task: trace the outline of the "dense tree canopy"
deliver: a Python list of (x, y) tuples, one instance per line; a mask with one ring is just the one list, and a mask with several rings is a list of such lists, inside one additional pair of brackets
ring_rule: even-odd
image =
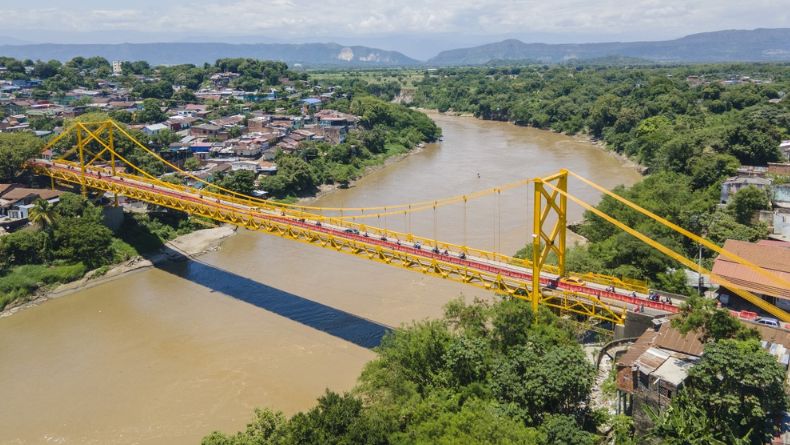
[(36, 157), (40, 152), (44, 144), (43, 140), (30, 133), (0, 133), (0, 182), (11, 182), (18, 175), (22, 172), (21, 168), (26, 161)]
[[(719, 244), (728, 238), (754, 240), (766, 234), (766, 226), (751, 222), (753, 212), (767, 206), (767, 198), (749, 190), (731, 204), (726, 213), (716, 209), (721, 181), (734, 174), (739, 165), (763, 165), (780, 159), (779, 140), (790, 138), (790, 102), (768, 103), (782, 91), (790, 91), (790, 71), (782, 65), (703, 65), (678, 67), (568, 66), (556, 65), (440, 69), (426, 74), (418, 84), (412, 102), (418, 106), (471, 113), (482, 119), (504, 120), (569, 133), (586, 132), (606, 142), (607, 146), (636, 160), (649, 169), (651, 176), (630, 189), (620, 188), (615, 191), (677, 224), (708, 235)], [(669, 284), (672, 291), (685, 292), (684, 284), (670, 278), (676, 264), (588, 212), (580, 230), (593, 244), (569, 254), (570, 270), (602, 272), (651, 280), (655, 284)], [(695, 254), (695, 245), (606, 198), (598, 207), (671, 248), (691, 256)], [(759, 83), (730, 82), (741, 75), (763, 80)], [(700, 87), (686, 81), (686, 77), (692, 74), (706, 81)]]
[[(204, 445), (271, 444), (452, 444), (487, 443), (539, 445), (560, 444), (594, 444), (599, 439), (593, 430), (596, 419), (587, 405), (594, 372), (571, 333), (571, 325), (547, 312), (541, 312), (537, 322), (528, 305), (519, 300), (508, 299), (491, 305), (480, 301), (467, 306), (460, 299), (447, 305), (445, 319), (414, 323), (387, 335), (378, 350), (379, 356), (367, 365), (354, 392), (342, 395), (328, 392), (318, 400), (317, 406), (288, 420), (273, 411), (256, 411), (255, 420), (245, 431), (230, 436), (215, 432), (203, 440)], [(523, 341), (517, 345), (508, 340), (514, 333)]]

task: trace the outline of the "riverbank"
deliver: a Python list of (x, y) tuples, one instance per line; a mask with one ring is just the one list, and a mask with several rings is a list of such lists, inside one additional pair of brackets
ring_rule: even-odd
[[(635, 160), (623, 154), (609, 148), (606, 143), (586, 133), (579, 133), (570, 135), (550, 129), (540, 128), (528, 125), (518, 125), (511, 121), (497, 121), (491, 120), (491, 122), (503, 122), (518, 127), (532, 128), (538, 130), (567, 136), (581, 142), (587, 143), (600, 149), (621, 162), (628, 168), (632, 168), (642, 175), (647, 174), (647, 167), (641, 164)], [(487, 121), (484, 119), (480, 119), (476, 117), (471, 113), (455, 112), (453, 111), (441, 112), (437, 109), (417, 107), (415, 109), (428, 115), (435, 114), (462, 117), (474, 118), (483, 121)]]
[(157, 252), (147, 257), (137, 256), (121, 263), (112, 266), (93, 270), (88, 272), (80, 279), (48, 289), (37, 292), (28, 300), (18, 303), (12, 303), (6, 306), (0, 313), (0, 318), (10, 316), (18, 312), (41, 304), (52, 299), (59, 298), (86, 289), (103, 284), (129, 274), (154, 267), (172, 261), (183, 261), (219, 249), (222, 241), (236, 233), (236, 226), (224, 225), (219, 227), (199, 230), (178, 237), (168, 242)]
[(328, 184), (323, 184), (318, 187), (318, 191), (312, 196), (301, 197), (296, 202), (306, 204), (319, 199), (339, 189), (344, 189), (353, 188), (358, 181), (371, 174), (394, 164), (423, 151), (427, 143), (421, 143), (406, 152), (387, 157), (380, 163), (372, 165), (366, 166), (359, 176), (352, 180), (345, 186), (338, 183)]

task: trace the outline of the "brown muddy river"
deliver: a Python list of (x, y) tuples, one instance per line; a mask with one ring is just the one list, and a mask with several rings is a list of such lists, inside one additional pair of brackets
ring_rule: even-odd
[[(243, 428), (256, 406), (276, 408), (290, 414), (310, 407), (326, 388), (341, 391), (351, 388), (364, 364), (375, 356), (369, 347), (375, 345), (387, 329), (412, 320), (438, 316), (447, 301), (458, 296), (484, 295), (483, 291), (272, 236), (241, 231), (216, 252), (200, 257), (198, 261), (138, 272), (0, 319), (0, 444), (56, 443), (64, 444), (194, 444), (213, 430), (234, 431)], [(365, 177), (353, 187), (319, 198), (317, 206), (359, 206), (403, 203), (451, 196), (569, 168), (608, 187), (638, 181), (639, 174), (602, 150), (562, 135), (470, 118), (433, 115), (445, 133), (443, 141)], [(465, 225), (462, 205), (408, 218), (397, 216), (375, 222), (395, 230), (409, 228), (422, 235), (511, 253), (526, 242), (531, 227), (527, 218), (530, 202), (525, 188), (467, 205)], [(596, 202), (598, 193), (576, 186), (570, 188), (589, 201)], [(581, 210), (574, 208), (571, 220), (580, 218)]]

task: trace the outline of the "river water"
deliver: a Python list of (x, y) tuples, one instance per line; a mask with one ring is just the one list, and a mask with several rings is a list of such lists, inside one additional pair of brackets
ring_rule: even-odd
[[(290, 414), (310, 407), (327, 387), (340, 392), (351, 388), (364, 364), (375, 357), (371, 348), (390, 327), (441, 314), (444, 303), (458, 296), (485, 296), (484, 291), (268, 235), (242, 231), (224, 243), (222, 249), (191, 262), (138, 272), (0, 319), (0, 444), (54, 443), (63, 444), (192, 444), (213, 430), (234, 431), (242, 429), (256, 407), (272, 407)], [(421, 201), (463, 194), (529, 177), (544, 176), (565, 167), (608, 187), (637, 182), (639, 174), (602, 150), (572, 138), (543, 131), (463, 117), (431, 115), (444, 130), (444, 140), (367, 176), (350, 188), (328, 194), (313, 203), (322, 206), (363, 206)], [(370, 222), (396, 230), (410, 229), (422, 235), (512, 254), (528, 240), (530, 199), (523, 187), (484, 199), (416, 215), (378, 218)], [(572, 184), (572, 192), (594, 203), (599, 194)], [(569, 220), (580, 218), (581, 210), (573, 207)]]

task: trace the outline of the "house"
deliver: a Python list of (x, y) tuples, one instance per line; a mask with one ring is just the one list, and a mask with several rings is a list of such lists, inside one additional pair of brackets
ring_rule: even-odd
[(259, 116), (248, 119), (247, 124), (247, 128), (248, 132), (262, 132), (266, 130), (268, 125), (271, 121), (270, 117), (262, 116)]
[(332, 145), (336, 145), (345, 141), (347, 132), (345, 128), (329, 126), (322, 127), (318, 126), (311, 126), (313, 127), (306, 128), (315, 133), (314, 139), (326, 142)]
[(197, 137), (209, 137), (218, 138), (222, 129), (220, 126), (212, 124), (201, 124), (190, 127), (190, 134)]
[(17, 184), (0, 184), (0, 219), (5, 219), (4, 223), (15, 220), (26, 220), (29, 215), (29, 211), (35, 204), (38, 199), (43, 199), (53, 203), (57, 202), (60, 196), (63, 192), (56, 190), (32, 188), (27, 188)]
[(772, 182), (770, 179), (754, 176), (739, 176), (730, 178), (723, 182), (721, 186), (721, 194), (720, 199), (721, 203), (725, 204), (729, 202), (729, 198), (743, 188), (750, 186), (750, 185), (766, 191), (770, 186)]
[(270, 175), (276, 174), (277, 170), (277, 165), (269, 160), (261, 159), (258, 162), (258, 172), (263, 174)]
[(772, 187), (771, 192), (771, 198), (773, 206), (779, 208), (790, 209), (790, 184), (780, 184)]
[(201, 104), (186, 104), (183, 109), (178, 111), (178, 114), (185, 116), (193, 117), (197, 117), (201, 118), (206, 116), (208, 114), (207, 105)]
[(258, 162), (249, 160), (239, 160), (231, 162), (231, 170), (233, 171), (244, 170), (251, 171), (256, 174), (258, 173), (259, 166)]
[(692, 334), (682, 335), (667, 322), (658, 324), (656, 329), (649, 329), (639, 337), (633, 345), (629, 347), (626, 353), (616, 361), (616, 385), (618, 392), (618, 412), (633, 415), (638, 428), (649, 421), (641, 417), (644, 405), (659, 410), (668, 406), (672, 398), (682, 386), (689, 368), (699, 360), (703, 350), (703, 346), (699, 338)]
[(186, 116), (179, 115), (175, 115), (168, 118), (165, 123), (171, 131), (176, 132), (183, 130), (189, 129), (196, 120), (197, 122), (197, 118)]
[(310, 98), (306, 98), (301, 101), (305, 106), (310, 107), (317, 107), (321, 105), (322, 103), (321, 99), (312, 97)]
[(169, 129), (168, 125), (166, 125), (162, 123), (157, 123), (155, 124), (147, 125), (143, 127), (142, 131), (147, 135), (151, 136), (156, 134), (162, 131), (163, 130), (167, 130)]
[[(684, 335), (672, 326), (669, 319), (654, 320), (654, 329), (648, 329), (633, 343), (623, 355), (616, 359), (617, 412), (633, 416), (634, 424), (638, 431), (647, 431), (652, 423), (644, 407), (650, 407), (654, 412), (659, 412), (668, 406), (672, 399), (683, 386), (689, 371), (702, 357), (704, 346), (698, 334), (691, 332)], [(760, 335), (762, 347), (784, 366), (786, 374), (790, 355), (790, 331), (756, 324), (750, 324)]]
[(780, 142), (779, 150), (783, 155), (785, 160), (790, 160), (790, 140), (784, 140)]
[(348, 127), (354, 125), (358, 122), (359, 118), (355, 115), (344, 113), (334, 110), (322, 110), (312, 115), (317, 121), (318, 125), (322, 127)]
[(248, 157), (255, 157), (259, 156), (265, 147), (263, 147), (264, 143), (268, 148), (268, 144), (264, 142), (262, 143), (251, 138), (239, 138), (226, 141), (225, 147), (230, 149), (235, 156)]
[[(703, 354), (704, 346), (699, 335), (695, 333), (682, 334), (672, 326), (669, 319), (654, 320), (654, 328), (646, 330), (616, 361), (616, 383), (618, 398), (617, 412), (633, 416), (635, 425), (638, 431), (644, 431), (650, 426), (651, 422), (643, 407), (649, 407), (656, 411), (660, 411), (667, 407), (673, 398), (682, 387), (690, 369), (698, 363)], [(761, 335), (763, 348), (777, 359), (786, 369), (790, 360), (790, 331), (755, 324), (751, 325)]]
[(218, 126), (227, 128), (237, 126), (242, 126), (245, 118), (243, 115), (235, 115), (231, 116), (224, 117), (211, 121), (211, 123)]
[(292, 132), (292, 136), (296, 136), (297, 135), (301, 136), (303, 141), (310, 141), (314, 139), (316, 135), (317, 134), (313, 132), (306, 129), (299, 129)]
[[(719, 292), (719, 299), (724, 305), (737, 310), (744, 309), (755, 310), (751, 303), (744, 301), (727, 288), (729, 282), (760, 297), (764, 300), (786, 311), (790, 311), (790, 287), (781, 282), (774, 282), (745, 265), (734, 261), (726, 256), (720, 255), (715, 259), (712, 271), (711, 280), (720, 284)], [(790, 281), (790, 243), (770, 242), (763, 242), (753, 243), (735, 240), (727, 240), (722, 248), (764, 269), (783, 280)]]
[(790, 163), (772, 163), (768, 162), (767, 173), (770, 174), (784, 176), (790, 176)]

